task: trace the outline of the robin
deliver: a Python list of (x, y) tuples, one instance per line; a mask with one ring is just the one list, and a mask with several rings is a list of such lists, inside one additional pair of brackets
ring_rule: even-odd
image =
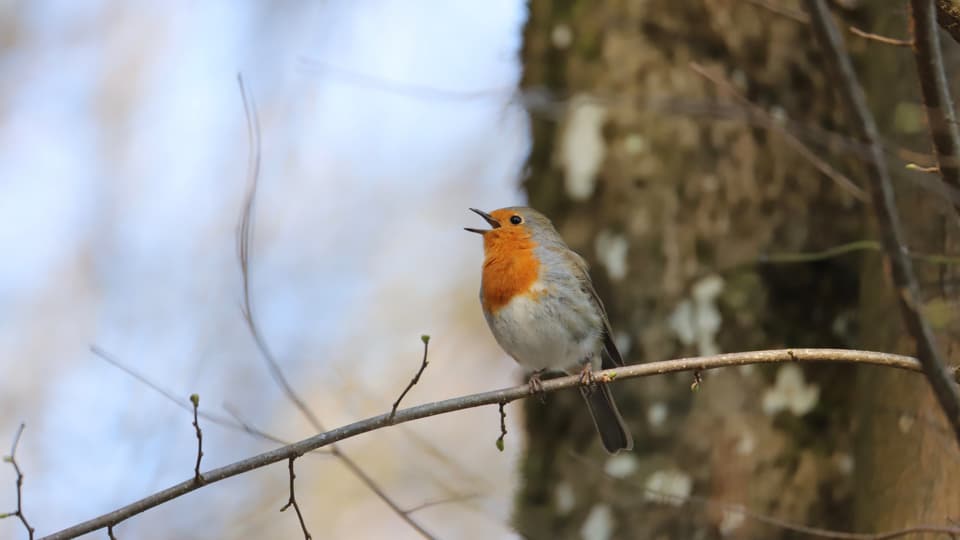
[(581, 391), (606, 450), (611, 453), (632, 449), (633, 441), (606, 384), (595, 385), (590, 372), (595, 369), (623, 366), (624, 362), (613, 341), (607, 315), (591, 281), (586, 261), (566, 245), (548, 218), (534, 209), (525, 207), (507, 207), (488, 213), (470, 208), (490, 225), (491, 229), (464, 228), (483, 236), (484, 248), (480, 300), (486, 321), (499, 345), (524, 368), (531, 372), (531, 391), (541, 390), (540, 375), (547, 371), (560, 371), (570, 374), (581, 373)]

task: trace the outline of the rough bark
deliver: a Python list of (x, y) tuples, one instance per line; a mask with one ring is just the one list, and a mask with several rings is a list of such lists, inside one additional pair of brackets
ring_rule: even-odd
[[(868, 211), (795, 152), (781, 136), (741, 120), (719, 120), (710, 114), (742, 106), (688, 67), (691, 60), (718, 71), (776, 118), (785, 114), (801, 124), (843, 130), (844, 115), (822, 66), (809, 27), (745, 2), (714, 1), (532, 0), (524, 47), (525, 86), (565, 98), (563, 107), (533, 117), (533, 145), (526, 187), (531, 205), (551, 216), (568, 242), (594, 265), (592, 273), (629, 363), (718, 349), (727, 351), (782, 346), (853, 346), (874, 333), (873, 327), (860, 329), (861, 312), (897, 316), (888, 282), (859, 275), (876, 267), (876, 261), (856, 254), (809, 263), (763, 266), (755, 262), (767, 253), (815, 251), (871, 236)], [(855, 405), (894, 390), (874, 382), (851, 393), (860, 372), (853, 368), (805, 368), (798, 383), (792, 369), (731, 370), (707, 376), (695, 394), (689, 377), (664, 377), (618, 386), (618, 399), (636, 438), (636, 451), (613, 462), (604, 455), (576, 392), (527, 403), (528, 446), (522, 465), (514, 521), (521, 534), (531, 538), (568, 538), (605, 528), (616, 538), (789, 538), (794, 534), (692, 502), (680, 507), (654, 502), (643, 486), (682, 492), (687, 481), (693, 494), (719, 501), (742, 503), (754, 511), (797, 523), (846, 530), (862, 524), (870, 495), (855, 483), (890, 464), (863, 455), (867, 433), (882, 434), (896, 426), (896, 418), (873, 416), (884, 424), (871, 427)], [(883, 82), (892, 75), (888, 65), (872, 67), (867, 92), (894, 93), (908, 85)], [(823, 144), (840, 156), (837, 161), (851, 175), (863, 170), (851, 149)], [(876, 1), (847, 14), (869, 23), (872, 10), (888, 10)], [(873, 63), (876, 45), (854, 44), (858, 62)], [(917, 91), (909, 89), (874, 102), (888, 104)], [(905, 394), (912, 390), (894, 373), (890, 382)], [(877, 109), (878, 117), (889, 125), (893, 107)], [(888, 328), (866, 317), (879, 333)], [(623, 478), (604, 475), (605, 466)]]

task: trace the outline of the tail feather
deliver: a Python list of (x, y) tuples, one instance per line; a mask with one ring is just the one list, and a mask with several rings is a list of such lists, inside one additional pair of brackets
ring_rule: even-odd
[(604, 384), (600, 384), (593, 388), (581, 387), (580, 389), (605, 448), (610, 454), (615, 454), (622, 450), (633, 450), (633, 438), (615, 404), (610, 388)]

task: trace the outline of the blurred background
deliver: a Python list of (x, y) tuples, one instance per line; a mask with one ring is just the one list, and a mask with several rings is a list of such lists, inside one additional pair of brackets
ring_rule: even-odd
[[(248, 181), (249, 141), (237, 74), (241, 72), (259, 114), (262, 168), (254, 211), (250, 284), (255, 318), (284, 373), (328, 428), (387, 411), (421, 363), (423, 333), (431, 336), (429, 369), (404, 402), (411, 405), (515, 384), (523, 375), (491, 338), (478, 307), (481, 241), (461, 228), (481, 225), (467, 210), (529, 203), (552, 218), (570, 245), (587, 258), (628, 362), (777, 347), (853, 347), (913, 354), (882, 258), (869, 242), (878, 237), (864, 191), (864, 161), (799, 2), (624, 0), (163, 2), (0, 0), (0, 416), (0, 436), (27, 424), (16, 457), (25, 474), (24, 512), (42, 535), (94, 517), (192, 476), (197, 446), (190, 413), (149, 387), (152, 383), (182, 400), (197, 392), (201, 410), (293, 441), (315, 433), (274, 382), (244, 323), (236, 234)], [(623, 382), (615, 390), (638, 444), (634, 452), (610, 458), (603, 452), (575, 391), (508, 407), (506, 449), (498, 452), (499, 413), (491, 407), (435, 417), (345, 441), (342, 448), (404, 509), (437, 538), (799, 538), (789, 524), (871, 533), (920, 524), (955, 525), (960, 518), (960, 452), (921, 376), (872, 368), (790, 365), (708, 372), (696, 393), (690, 373)], [(911, 50), (845, 34), (881, 129), (912, 251), (936, 255), (958, 253), (956, 213), (934, 176), (904, 167), (933, 164)], [(288, 472), (279, 464), (204, 488), (118, 525), (118, 538), (302, 538), (295, 515), (277, 512), (288, 498)], [(333, 456), (309, 454), (297, 461), (297, 495), (314, 538), (420, 538)], [(953, 364), (957, 364), (956, 265), (932, 263), (918, 260), (925, 312)], [(839, 24), (899, 38), (909, 36), (906, 5), (852, 0), (832, 5)], [(276, 447), (276, 443), (202, 419), (205, 470)], [(0, 467), (0, 512), (16, 508), (15, 473)], [(93, 344), (144, 378), (148, 385), (90, 352)], [(24, 536), (18, 520), (0, 520), (0, 538)], [(957, 43), (943, 35), (948, 71), (956, 73)]]

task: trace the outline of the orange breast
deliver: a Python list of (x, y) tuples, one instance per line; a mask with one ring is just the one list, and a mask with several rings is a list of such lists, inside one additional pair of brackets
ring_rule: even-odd
[(495, 313), (511, 301), (516, 296), (530, 293), (532, 285), (538, 280), (540, 265), (532, 249), (537, 245), (527, 235), (496, 229), (484, 234), (484, 245), (485, 257), (482, 274), (482, 305), (484, 310), (490, 313)]

